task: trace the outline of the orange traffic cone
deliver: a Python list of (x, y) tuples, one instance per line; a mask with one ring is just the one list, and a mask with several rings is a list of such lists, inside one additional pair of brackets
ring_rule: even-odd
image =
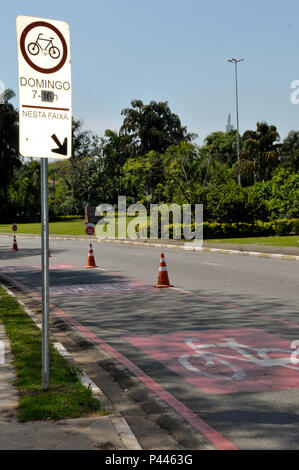
[(159, 269), (158, 282), (156, 286), (154, 287), (160, 288), (164, 288), (173, 287), (169, 282), (168, 273), (164, 256), (164, 255), (162, 252), (160, 259), (160, 265)]
[(16, 239), (16, 236), (14, 235), (13, 247), (11, 248), (15, 251), (18, 251), (18, 247)]
[(93, 252), (92, 245), (90, 242), (89, 246), (88, 257), (86, 268), (95, 268), (97, 267), (95, 261), (94, 255)]

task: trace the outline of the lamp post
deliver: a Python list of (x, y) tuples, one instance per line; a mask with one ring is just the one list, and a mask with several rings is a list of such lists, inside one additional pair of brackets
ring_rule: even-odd
[(237, 124), (237, 151), (238, 171), (238, 184), (241, 185), (240, 164), (240, 149), (239, 128), (239, 120), (238, 91), (238, 72), (237, 67), (238, 63), (243, 61), (246, 59), (237, 59), (233, 58), (228, 60), (230, 62), (235, 64), (235, 71), (236, 91), (236, 104)]

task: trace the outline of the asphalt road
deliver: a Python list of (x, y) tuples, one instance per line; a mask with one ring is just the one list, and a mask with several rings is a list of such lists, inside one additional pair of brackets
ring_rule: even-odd
[[(85, 241), (51, 241), (51, 302), (56, 313), (66, 319), (86, 337), (111, 356), (127, 374), (125, 382), (129, 393), (131, 386), (149, 415), (162, 409), (164, 424), (175, 436), (180, 424), (195, 448), (242, 449), (299, 449), (299, 421), (298, 410), (299, 388), (299, 366), (291, 363), (291, 343), (299, 338), (299, 299), (298, 292), (299, 262), (227, 255), (164, 250), (170, 281), (176, 287), (169, 289), (155, 289), (161, 249), (140, 246), (93, 243), (96, 262), (100, 269), (92, 270), (85, 269), (88, 247)], [(19, 239), (19, 252), (11, 251), (11, 239), (0, 237), (0, 271), (38, 294), (41, 286), (40, 263), (40, 240)], [(184, 438), (178, 436), (177, 440), (183, 442)]]

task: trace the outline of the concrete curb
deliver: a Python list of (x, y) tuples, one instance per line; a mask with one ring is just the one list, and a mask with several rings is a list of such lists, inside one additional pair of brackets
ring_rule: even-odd
[[(113, 413), (110, 417), (111, 422), (125, 447), (130, 450), (143, 450), (138, 441), (135, 435), (125, 419), (116, 411), (114, 409), (110, 401), (103, 392), (92, 380), (85, 372), (80, 369), (82, 374), (79, 377), (82, 384), (86, 388), (90, 387), (94, 396), (100, 400), (106, 410), (110, 411)], [(42, 329), (42, 325), (39, 320), (36, 314), (29, 309), (22, 300), (21, 300), (9, 289), (1, 283), (0, 286), (4, 288), (8, 294), (14, 298), (22, 307), (26, 313), (30, 316), (39, 329)], [(77, 364), (72, 356), (60, 342), (53, 342), (55, 349), (66, 359), (78, 368)]]
[[(202, 247), (198, 246), (182, 245), (168, 244), (164, 243), (138, 242), (127, 240), (108, 239), (100, 240), (95, 238), (91, 241), (99, 243), (104, 243), (125, 244), (130, 245), (152, 247), (166, 249), (177, 249), (185, 251), (205, 253), (224, 254), (245, 256), (268, 259), (277, 259), (291, 261), (299, 261), (299, 256), (294, 255), (280, 254), (257, 252), (244, 251), (227, 249)], [(50, 236), (49, 240), (61, 240), (84, 241), (91, 240), (87, 237), (55, 236)], [(40, 235), (28, 235), (22, 234), (18, 237), (30, 239), (40, 239)], [(0, 234), (0, 237), (13, 237), (13, 234)]]

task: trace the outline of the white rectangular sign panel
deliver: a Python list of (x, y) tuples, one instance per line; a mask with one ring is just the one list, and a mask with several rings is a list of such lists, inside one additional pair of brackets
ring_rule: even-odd
[(22, 156), (36, 158), (46, 158), (65, 159), (71, 157), (72, 133), (72, 107), (70, 39), (70, 32), (69, 25), (62, 21), (24, 16), (18, 16), (16, 21), (17, 29), (18, 62), (19, 74), (19, 151)]

